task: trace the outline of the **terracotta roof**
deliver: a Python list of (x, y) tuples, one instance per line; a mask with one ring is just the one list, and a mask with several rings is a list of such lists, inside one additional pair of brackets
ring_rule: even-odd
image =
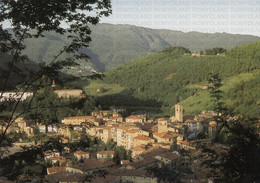
[(129, 130), (133, 127), (129, 126), (121, 126), (116, 129), (127, 130)]
[(61, 156), (57, 157), (51, 157), (51, 160), (66, 160), (65, 157)]
[(104, 124), (108, 125), (109, 124), (113, 124), (115, 122), (111, 121), (108, 121)]
[(102, 128), (104, 129), (102, 130), (108, 130), (112, 128), (111, 126), (107, 126)]
[(213, 121), (208, 124), (212, 127), (216, 127), (217, 125), (218, 124), (214, 121)]
[(116, 164), (112, 161), (105, 161), (94, 159), (88, 159), (84, 160), (84, 163), (80, 163), (76, 165), (72, 166), (72, 168), (78, 169), (82, 171), (88, 171), (102, 168), (106, 168), (112, 166), (113, 166)]
[(157, 133), (158, 131), (158, 130), (154, 128), (152, 129), (151, 130), (152, 133)]
[(135, 137), (132, 139), (138, 140), (142, 140), (146, 141), (151, 140), (151, 138), (143, 135), (139, 135)]
[(121, 164), (123, 165), (130, 164), (130, 160), (121, 160)]
[(89, 155), (91, 153), (87, 152), (85, 152), (80, 150), (75, 152), (74, 151), (74, 155), (87, 155), (88, 154)]
[(159, 161), (153, 157), (149, 156), (150, 157), (147, 157), (144, 159), (138, 162), (132, 163), (131, 165), (136, 169), (143, 169), (143, 168), (155, 163)]
[(55, 92), (58, 91), (58, 92), (61, 91), (83, 91), (80, 89), (65, 89), (61, 90), (55, 90)]
[(126, 132), (128, 133), (135, 133), (141, 130), (137, 129), (131, 129)]
[(158, 118), (157, 121), (167, 121), (169, 119), (163, 118)]
[(109, 154), (114, 156), (115, 152), (116, 151), (98, 151), (97, 154), (104, 155), (105, 155)]
[(94, 119), (94, 117), (92, 116), (75, 116), (71, 117), (66, 117), (63, 119)]
[(143, 119), (141, 118), (140, 117), (133, 115), (130, 116), (125, 119)]
[(55, 167), (47, 168), (48, 175), (49, 174), (53, 174), (57, 173), (64, 172), (66, 171), (66, 167), (58, 166), (60, 167)]
[(181, 141), (178, 143), (186, 145), (191, 145), (195, 143), (195, 141)]
[(154, 146), (150, 148), (144, 152), (142, 153), (144, 154), (149, 153), (161, 147), (159, 146)]
[(170, 152), (164, 152), (166, 153), (159, 154), (159, 156), (170, 160), (172, 161), (175, 160), (181, 156)]
[(198, 122), (195, 120), (191, 120), (189, 119), (185, 121), (185, 123), (189, 123)]
[(145, 149), (145, 145), (142, 144), (134, 147), (133, 146), (133, 150), (136, 151), (144, 151)]
[(166, 132), (162, 132), (164, 133), (153, 133), (154, 136), (157, 136), (161, 138), (173, 138), (179, 136), (178, 134), (170, 134)]

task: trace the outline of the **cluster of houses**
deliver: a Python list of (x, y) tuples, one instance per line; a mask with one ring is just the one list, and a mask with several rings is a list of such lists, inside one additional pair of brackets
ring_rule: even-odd
[[(153, 146), (158, 146), (167, 149), (175, 149), (184, 146), (183, 144), (187, 144), (189, 139), (194, 139), (199, 133), (207, 133), (209, 137), (214, 135), (219, 125), (213, 120), (214, 112), (208, 113), (203, 113), (197, 116), (183, 116), (183, 106), (180, 104), (175, 104), (175, 116), (170, 118), (148, 119), (147, 120), (146, 115), (133, 115), (123, 118), (120, 113), (114, 112), (108, 110), (104, 111), (92, 112), (91, 116), (83, 116), (65, 117), (60, 124), (54, 125), (49, 125), (34, 123), (32, 121), (21, 118), (16, 119), (13, 125), (9, 127), (7, 133), (14, 131), (18, 133), (23, 132), (27, 134), (29, 138), (35, 135), (36, 130), (41, 133), (53, 133), (62, 136), (63, 143), (66, 143), (72, 140), (72, 132), (77, 137), (76, 139), (86, 135), (97, 137), (106, 143), (110, 140), (116, 141), (117, 146), (122, 146), (127, 150), (132, 151), (133, 157), (137, 156), (145, 150), (147, 145)], [(5, 124), (0, 125), (0, 132), (5, 130)]]
[[(139, 115), (132, 115), (125, 118), (118, 112), (107, 110), (92, 112), (91, 116), (81, 116), (65, 117), (60, 124), (54, 125), (45, 125), (20, 118), (16, 119), (13, 125), (8, 129), (7, 133), (14, 132), (24, 132), (30, 137), (34, 136), (37, 130), (38, 133), (54, 134), (61, 136), (62, 142), (66, 143), (72, 140), (77, 140), (86, 135), (96, 137), (100, 139), (105, 143), (112, 140), (119, 146), (123, 146), (128, 151), (132, 152), (133, 161), (123, 160), (120, 166), (116, 165), (113, 159), (115, 155), (115, 151), (100, 151), (93, 154), (83, 149), (73, 152), (66, 146), (63, 150), (62, 156), (59, 152), (53, 150), (44, 151), (44, 159), (51, 162), (53, 167), (47, 169), (47, 174), (46, 178), (58, 182), (79, 182), (87, 175), (104, 170), (108, 171), (108, 175), (104, 177), (100, 176), (94, 177), (93, 182), (158, 182), (157, 178), (147, 172), (146, 168), (156, 165), (171, 164), (177, 169), (185, 167), (192, 168), (192, 161), (190, 157), (178, 154), (178, 149), (184, 149), (188, 151), (195, 151), (200, 144), (210, 144), (210, 139), (194, 140), (197, 135), (201, 133), (206, 133), (210, 137), (217, 131), (218, 125), (213, 119), (216, 114), (213, 112), (203, 112), (197, 116), (183, 115), (183, 104), (175, 104), (175, 115), (170, 118), (148, 119), (145, 114)], [(78, 160), (77, 164), (70, 163), (71, 155)], [(0, 124), (0, 132), (5, 130), (5, 124)], [(62, 91), (59, 95), (64, 97), (67, 93)], [(184, 180), (194, 180), (191, 178), (183, 177)], [(72, 139), (72, 133), (77, 137), (76, 139)], [(75, 91), (77, 96), (83, 94)], [(67, 157), (63, 155), (71, 154)]]

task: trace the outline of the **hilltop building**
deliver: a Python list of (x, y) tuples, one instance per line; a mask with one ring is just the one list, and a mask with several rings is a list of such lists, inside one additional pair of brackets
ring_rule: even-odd
[(73, 98), (78, 98), (82, 96), (83, 92), (81, 89), (66, 89), (62, 90), (57, 90), (53, 91), (58, 95), (59, 98), (70, 98), (75, 97)]

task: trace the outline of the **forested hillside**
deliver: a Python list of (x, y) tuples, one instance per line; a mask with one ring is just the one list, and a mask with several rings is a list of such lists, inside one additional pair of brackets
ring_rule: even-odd
[[(146, 28), (127, 25), (99, 24), (95, 26), (91, 26), (92, 34), (91, 36), (92, 40), (89, 47), (81, 50), (84, 53), (89, 54), (91, 63), (86, 60), (79, 60), (80, 66), (66, 71), (67, 73), (81, 75), (88, 74), (93, 68), (98, 71), (108, 71), (114, 67), (125, 63), (133, 59), (156, 52), (171, 46), (182, 46), (194, 51), (199, 51), (208, 48), (219, 47), (230, 48), (255, 41), (260, 40), (260, 37), (245, 35), (236, 35), (224, 33), (217, 33), (213, 34), (193, 32), (186, 33), (178, 31), (164, 30), (158, 30)], [(59, 36), (51, 32), (47, 32), (45, 38), (43, 38), (28, 40), (26, 44), (27, 45), (26, 54), (28, 54), (30, 59), (38, 63), (41, 62), (48, 62), (52, 60), (55, 52), (56, 53), (68, 42), (63, 36)]]
[(8, 78), (8, 82), (6, 84), (5, 91), (12, 90), (21, 82), (22, 82), (24, 78), (23, 78), (25, 73), (28, 73), (28, 70), (35, 71), (36, 71), (39, 69), (39, 65), (33, 62), (26, 62), (14, 63), (13, 70), (15, 72), (10, 73), (9, 77), (8, 75), (9, 67), (10, 67), (10, 63), (12, 60), (12, 58), (10, 56), (3, 54), (0, 53), (0, 92), (3, 89), (7, 78)]
[(173, 105), (181, 101), (186, 109), (185, 113), (197, 113), (201, 109), (211, 109), (212, 105), (207, 96), (207, 91), (205, 87), (207, 84), (207, 79), (210, 73), (218, 72), (224, 81), (223, 89), (226, 93), (226, 97), (228, 104), (234, 106), (237, 111), (245, 111), (245, 108), (251, 109), (251, 114), (255, 116), (258, 111), (258, 106), (260, 99), (259, 89), (260, 85), (260, 78), (259, 74), (260, 64), (259, 56), (260, 52), (260, 41), (247, 45), (230, 49), (226, 55), (217, 56), (208, 56), (192, 57), (182, 51), (185, 49), (173, 48), (165, 51), (161, 51), (151, 55), (138, 58), (121, 66), (115, 68), (106, 74), (103, 82), (116, 84), (126, 89), (116, 94), (105, 95), (105, 90), (99, 102), (104, 105), (108, 104), (119, 106), (132, 106), (159, 107), (164, 114), (173, 115)]

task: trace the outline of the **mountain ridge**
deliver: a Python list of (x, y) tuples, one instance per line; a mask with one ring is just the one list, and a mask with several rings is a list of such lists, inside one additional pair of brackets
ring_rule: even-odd
[[(92, 69), (103, 72), (110, 70), (114, 67), (125, 63), (136, 58), (159, 51), (171, 46), (182, 46), (194, 51), (199, 51), (208, 48), (218, 47), (229, 48), (249, 43), (255, 41), (260, 40), (260, 37), (248, 35), (242, 35), (223, 33), (208, 33), (190, 32), (186, 33), (179, 31), (161, 29), (154, 29), (128, 25), (98, 24), (90, 26), (92, 32), (91, 36), (92, 40), (89, 47), (81, 50), (82, 52), (87, 54), (91, 53), (91, 58), (89, 61), (85, 60), (79, 60), (79, 62), (82, 66), (82, 68), (78, 67), (77, 70), (79, 74)], [(34, 40), (30, 40), (26, 43), (27, 47), (25, 53), (28, 54), (30, 59), (36, 62), (49, 61), (54, 54), (68, 41), (63, 37), (53, 33), (46, 33), (47, 37)]]

